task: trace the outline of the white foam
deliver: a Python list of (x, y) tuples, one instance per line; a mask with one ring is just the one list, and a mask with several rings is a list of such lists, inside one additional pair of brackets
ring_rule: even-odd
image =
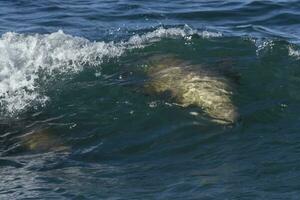
[(183, 38), (189, 40), (191, 35), (197, 35), (203, 38), (220, 37), (222, 36), (222, 34), (218, 32), (201, 31), (195, 30), (186, 25), (182, 28), (165, 28), (161, 27), (153, 31), (140, 36), (141, 35), (137, 35), (133, 36), (129, 39), (128, 44), (132, 45), (135, 47), (140, 47), (147, 43), (151, 42), (155, 42), (163, 38)]
[(6, 112), (11, 113), (17, 112), (24, 109), (34, 102), (46, 103), (48, 97), (41, 95), (37, 83), (38, 78), (44, 78), (39, 76), (39, 72), (43, 71), (49, 77), (55, 73), (75, 73), (82, 70), (84, 64), (95, 65), (100, 65), (104, 57), (112, 57), (121, 55), (124, 50), (113, 43), (95, 42), (89, 42), (88, 40), (78, 37), (73, 37), (62, 32), (61, 30), (55, 33), (44, 35), (26, 35), (9, 32), (3, 35), (0, 40), (0, 104), (2, 108), (5, 108)]
[(289, 52), (289, 56), (296, 58), (296, 59), (300, 59), (300, 51), (299, 50), (295, 50), (293, 47), (289, 46), (288, 50)]
[(256, 55), (258, 56), (262, 54), (263, 52), (268, 51), (273, 49), (274, 45), (275, 45), (273, 40), (263, 40), (258, 39), (254, 40), (254, 41), (257, 48), (256, 51)]
[(38, 81), (47, 82), (49, 77), (55, 80), (55, 74), (72, 74), (77, 73), (83, 70), (84, 66), (95, 66), (100, 67), (104, 59), (117, 57), (121, 55), (128, 49), (137, 48), (141, 48), (147, 43), (154, 42), (163, 38), (172, 38), (177, 37), (188, 38), (192, 35), (196, 34), (203, 37), (220, 37), (221, 33), (201, 32), (197, 31), (186, 26), (183, 28), (159, 28), (143, 35), (135, 35), (125, 42), (113, 43), (115, 42), (92, 42), (84, 38), (71, 36), (60, 31), (50, 34), (43, 34), (27, 35), (10, 32), (3, 34), (0, 40), (0, 111), (10, 115), (14, 114), (34, 105), (44, 105), (49, 99), (44, 93), (43, 88), (39, 88)]

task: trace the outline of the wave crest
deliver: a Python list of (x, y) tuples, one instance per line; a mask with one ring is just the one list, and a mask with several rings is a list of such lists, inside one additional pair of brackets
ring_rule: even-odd
[[(24, 109), (35, 101), (44, 104), (48, 99), (48, 97), (41, 95), (37, 83), (37, 79), (45, 79), (45, 81), (55, 73), (75, 73), (82, 70), (85, 64), (92, 65), (100, 65), (103, 61), (103, 57), (114, 57), (122, 54), (123, 49), (116, 46), (113, 42), (109, 43), (101, 42), (91, 42), (83, 38), (75, 37), (65, 34), (61, 30), (55, 33), (44, 35), (25, 35), (11, 32), (3, 34), (0, 40), (0, 49), (1, 53), (0, 58), (0, 106), (7, 112), (11, 114)], [(48, 76), (41, 77), (39, 74), (41, 71)]]
[(160, 28), (142, 35), (134, 35), (128, 41), (116, 43), (114, 42), (92, 42), (84, 38), (71, 36), (60, 31), (49, 34), (40, 34), (28, 35), (11, 32), (3, 34), (0, 40), (0, 105), (1, 107), (0, 112), (11, 115), (19, 112), (34, 104), (44, 105), (49, 99), (44, 93), (42, 88), (39, 87), (38, 80), (45, 82), (49, 81), (49, 77), (55, 79), (55, 74), (72, 74), (80, 72), (87, 66), (95, 66), (100, 67), (105, 58), (113, 58), (121, 56), (127, 49), (138, 48), (144, 47), (147, 43), (156, 41), (162, 38), (183, 38), (187, 39), (192, 35), (196, 34), (202, 37), (217, 37), (222, 35), (219, 33), (214, 33), (206, 31), (200, 32), (186, 26), (183, 28)]

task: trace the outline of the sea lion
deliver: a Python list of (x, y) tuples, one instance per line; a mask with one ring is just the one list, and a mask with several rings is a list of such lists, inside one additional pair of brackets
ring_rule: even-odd
[[(40, 153), (57, 152), (67, 154), (71, 153), (71, 147), (57, 131), (58, 130), (48, 126), (44, 128), (45, 124), (35, 125), (31, 122), (33, 121), (23, 118), (17, 120), (13, 120), (6, 118), (0, 118), (0, 156), (4, 156), (21, 153)], [(50, 119), (54, 121), (54, 118)], [(39, 122), (36, 120), (37, 124)]]
[(175, 102), (183, 107), (191, 106), (193, 105), (199, 107), (213, 120), (219, 123), (226, 124), (237, 122), (238, 116), (237, 109), (232, 100), (233, 90), (232, 84), (229, 79), (222, 75), (222, 74), (201, 65), (195, 65), (183, 60), (181, 60), (173, 56), (157, 56), (149, 59), (148, 63), (145, 68), (145, 72), (149, 78), (145, 83), (143, 87), (147, 93), (157, 94), (168, 93), (175, 101)]
[(34, 130), (27, 133), (19, 137), (22, 146), (26, 151), (33, 152), (48, 152), (53, 151), (64, 152), (68, 152), (70, 149), (70, 147), (64, 144), (62, 140), (54, 135), (53, 134), (49, 129), (41, 129), (37, 130)]

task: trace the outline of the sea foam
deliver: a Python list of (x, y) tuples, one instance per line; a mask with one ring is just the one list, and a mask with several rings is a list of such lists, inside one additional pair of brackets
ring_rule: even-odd
[[(45, 81), (55, 73), (77, 73), (83, 69), (84, 64), (95, 65), (100, 65), (104, 57), (113, 57), (122, 54), (123, 49), (112, 43), (98, 42), (89, 42), (88, 40), (78, 37), (73, 37), (62, 32), (63, 31), (45, 35), (26, 35), (9, 32), (3, 35), (0, 40), (0, 104), (3, 111), (12, 114), (24, 109), (34, 103), (44, 104), (48, 100), (47, 96), (41, 94), (41, 88), (38, 87), (37, 80), (41, 79)], [(39, 72), (42, 72), (48, 76), (41, 77)]]
[(289, 46), (288, 51), (289, 49), (289, 56), (296, 58), (296, 59), (300, 59), (300, 51), (299, 50), (295, 50), (292, 46)]

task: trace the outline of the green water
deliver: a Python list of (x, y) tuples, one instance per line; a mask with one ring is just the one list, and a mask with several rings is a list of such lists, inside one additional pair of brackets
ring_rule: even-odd
[[(25, 2), (0, 4), (0, 74), (0, 199), (219, 199), (299, 199), (299, 179), (300, 81), (298, 23), (299, 2), (257, 2), (253, 1), (224, 3), (216, 1), (207, 3), (188, 1), (149, 3), (149, 11), (139, 2), (106, 2), (100, 5), (90, 0), (87, 7), (76, 1), (74, 4), (64, 3), (51, 7), (43, 3)], [(182, 80), (192, 73), (200, 77), (205, 73), (231, 86), (218, 89), (228, 90), (231, 102), (239, 117), (231, 123), (221, 123), (213, 118), (209, 111), (198, 105), (181, 106), (180, 103)], [(177, 67), (183, 71), (169, 92), (148, 91), (145, 86), (155, 80), (155, 74), (148, 74), (162, 63), (154, 58), (164, 57), (180, 61)], [(164, 62), (164, 71), (177, 63), (170, 60), (170, 66)], [(20, 15), (25, 19), (24, 25), (19, 23)], [(21, 5), (25, 9), (17, 12)]]

